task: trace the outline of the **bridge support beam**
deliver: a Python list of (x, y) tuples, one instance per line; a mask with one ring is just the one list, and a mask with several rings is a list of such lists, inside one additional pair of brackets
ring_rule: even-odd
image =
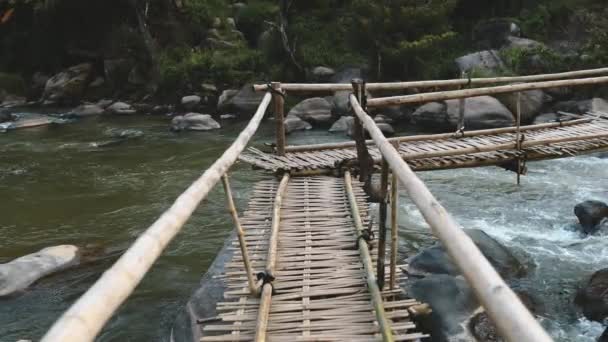
[(284, 118), (284, 93), (281, 88), (281, 83), (277, 82), (271, 82), (272, 89), (275, 115), (276, 133), (276, 150), (278, 155), (283, 156), (285, 155), (286, 137), (285, 133)]
[[(354, 114), (353, 133), (353, 138), (355, 142), (357, 153), (357, 157), (359, 168), (359, 179), (364, 185), (364, 189), (372, 202), (379, 202), (381, 199), (379, 195), (372, 186), (371, 177), (373, 173), (374, 162), (367, 148), (365, 137), (365, 131), (358, 117)], [(366, 86), (364, 80), (356, 78), (351, 81), (353, 89), (354, 95), (365, 110), (366, 98)]]

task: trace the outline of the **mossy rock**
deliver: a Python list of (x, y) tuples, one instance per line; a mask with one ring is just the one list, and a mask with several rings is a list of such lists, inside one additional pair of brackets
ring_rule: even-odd
[(7, 93), (17, 95), (24, 95), (26, 87), (24, 79), (19, 75), (17, 74), (0, 72), (0, 90), (4, 90)]

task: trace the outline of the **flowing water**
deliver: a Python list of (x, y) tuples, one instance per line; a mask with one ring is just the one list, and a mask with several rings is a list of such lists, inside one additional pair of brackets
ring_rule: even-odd
[[(234, 139), (245, 123), (227, 123), (220, 131), (176, 134), (168, 131), (166, 119), (154, 117), (132, 118), (95, 118), (61, 126), (31, 129), (0, 134), (0, 264), (50, 245), (73, 244), (86, 247), (87, 257), (81, 266), (43, 279), (16, 296), (0, 300), (0, 342), (10, 342), (22, 339), (38, 340), (58, 316), (101, 275), (133, 241)], [(608, 259), (608, 240), (603, 235), (583, 239), (575, 230), (574, 204), (587, 199), (608, 200), (606, 188), (608, 160), (590, 156), (530, 164), (530, 172), (520, 187), (516, 186), (514, 174), (494, 168), (430, 172), (420, 174), (439, 199), (463, 226), (482, 229), (513, 249), (514, 253), (531, 266), (529, 275), (516, 285), (525, 288), (543, 304), (543, 323), (558, 341), (593, 341), (602, 331), (602, 325), (581, 320), (571, 304), (577, 285), (594, 271), (604, 267)], [(175, 315), (186, 301), (232, 228), (221, 187), (217, 187), (169, 247), (128, 301), (110, 321), (100, 336), (98, 341), (166, 341)], [(403, 194), (400, 209), (401, 243), (404, 250), (409, 253), (434, 242), (420, 215)], [(264, 176), (245, 165), (233, 167), (232, 183), (239, 208), (245, 208), (249, 186)], [(290, 135), (289, 142), (308, 143), (343, 139), (320, 130)], [(124, 128), (143, 131), (143, 136), (103, 147), (98, 147)], [(265, 123), (253, 143), (259, 145), (272, 140), (272, 124)]]

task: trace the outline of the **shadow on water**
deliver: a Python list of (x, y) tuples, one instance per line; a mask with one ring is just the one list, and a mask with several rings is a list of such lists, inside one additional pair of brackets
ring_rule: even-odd
[[(167, 119), (155, 117), (115, 118), (94, 118), (67, 125), (34, 129), (0, 134), (0, 263), (48, 246), (66, 243), (95, 246), (95, 252), (89, 262), (71, 270), (43, 279), (19, 296), (0, 301), (0, 342), (22, 339), (38, 340), (56, 318), (100, 276), (149, 224), (153, 222), (193, 180), (203, 172), (234, 139), (246, 123), (223, 123), (223, 129), (214, 132), (174, 134), (168, 131)], [(604, 266), (608, 260), (608, 244), (602, 236), (582, 239), (571, 228), (575, 221), (572, 211), (577, 202), (591, 198), (608, 200), (605, 187), (607, 160), (583, 157), (574, 159), (534, 163), (521, 188), (516, 186), (513, 174), (495, 168), (443, 171), (421, 174), (433, 192), (463, 226), (482, 229), (512, 248), (516, 254), (536, 266), (521, 285), (530, 289), (546, 306), (547, 317), (544, 323), (559, 341), (585, 341), (584, 331), (594, 336), (601, 327), (579, 320), (571, 305), (571, 298), (578, 283), (592, 272)], [(221, 187), (216, 187), (132, 295), (105, 327), (98, 341), (166, 341), (176, 314), (192, 292), (232, 229)], [(414, 205), (403, 196), (400, 209), (401, 249), (409, 255), (435, 242)], [(254, 172), (246, 165), (239, 164), (232, 169), (231, 181), (239, 210), (245, 209), (250, 185), (266, 176), (261, 172)], [(323, 131), (308, 131), (289, 136), (289, 142), (304, 144), (344, 140), (341, 135), (331, 135)], [(125, 129), (141, 130), (144, 136), (118, 144), (99, 148), (95, 143), (113, 140), (117, 131)], [(273, 122), (266, 122), (253, 142), (257, 147), (273, 140)]]

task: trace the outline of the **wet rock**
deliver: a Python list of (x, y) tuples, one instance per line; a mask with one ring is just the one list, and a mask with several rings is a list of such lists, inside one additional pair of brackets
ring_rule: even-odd
[(229, 120), (236, 119), (236, 115), (230, 114), (222, 114), (221, 116), (220, 114), (220, 119), (225, 120)]
[(394, 135), (395, 132), (393, 127), (388, 123), (384, 122), (381, 122), (376, 124), (381, 131), (385, 136), (390, 136)]
[(533, 124), (539, 124), (555, 122), (561, 117), (558, 114), (554, 113), (545, 113), (539, 115), (534, 119)]
[(507, 44), (505, 48), (510, 49), (514, 48), (522, 50), (533, 50), (545, 47), (546, 46), (542, 43), (531, 39), (512, 36), (510, 36), (505, 39)]
[(468, 327), (471, 333), (477, 341), (490, 342), (499, 342), (504, 341), (499, 335), (495, 326), (486, 312), (481, 312), (473, 316), (469, 322)]
[(124, 102), (116, 102), (106, 108), (106, 113), (110, 114), (119, 115), (131, 115), (136, 113), (137, 112), (131, 105)]
[(578, 204), (574, 207), (574, 212), (578, 219), (581, 225), (582, 229), (585, 234), (592, 234), (598, 231), (602, 227), (602, 222), (608, 219), (608, 205), (603, 202), (593, 200), (589, 200)]
[(202, 91), (206, 93), (211, 93), (216, 94), (218, 91), (217, 87), (215, 85), (206, 83), (202, 83), (201, 86)]
[[(502, 104), (495, 98), (489, 96), (470, 97), (466, 101), (464, 119), (466, 129), (482, 129), (489, 128), (506, 127), (514, 125), (514, 119), (512, 113)], [(448, 100), (443, 102), (434, 102), (426, 104), (418, 108), (412, 115), (412, 122), (416, 125), (435, 130), (448, 131), (455, 130), (458, 121), (459, 113), (459, 100)]]
[[(503, 245), (483, 231), (475, 229), (464, 229), (467, 234), (502, 277), (507, 278), (511, 278), (524, 276), (526, 272), (525, 266)], [(409, 273), (416, 275), (435, 274), (459, 275), (460, 271), (452, 262), (450, 257), (442, 246), (438, 244), (429, 248), (425, 249), (410, 259), (409, 264)]]
[(247, 84), (235, 93), (232, 91), (224, 91), (221, 95), (218, 101), (218, 110), (223, 113), (230, 112), (244, 114), (251, 117), (257, 109), (264, 95), (262, 92), (254, 92), (251, 84)]
[(454, 60), (457, 66), (461, 72), (467, 72), (472, 70), (476, 70), (485, 72), (492, 74), (504, 68), (504, 64), (502, 60), (499, 55), (498, 51), (494, 50), (487, 50), (485, 51), (481, 51), (462, 56)]
[(182, 97), (181, 102), (182, 107), (188, 110), (191, 110), (195, 108), (201, 103), (201, 97), (196, 95), (188, 95), (190, 96), (186, 96)]
[(73, 109), (69, 114), (72, 115), (79, 117), (86, 117), (100, 115), (104, 113), (105, 109), (95, 104), (83, 104)]
[(220, 124), (211, 117), (211, 115), (205, 114), (193, 113), (189, 113), (183, 116), (177, 116), (172, 119), (171, 126), (171, 130), (176, 131), (190, 130), (197, 131), (205, 131), (217, 129), (221, 128)]
[(391, 106), (389, 107), (381, 108), (376, 111), (379, 114), (391, 119), (393, 122), (400, 123), (406, 123), (410, 121), (413, 112), (411, 108), (406, 106)]
[[(333, 107), (333, 114), (339, 116), (347, 115), (351, 114), (350, 104), (349, 101), (349, 97), (352, 91), (339, 91), (334, 93), (333, 100), (332, 99)], [(352, 80), (358, 78), (362, 78), (362, 70), (359, 68), (344, 68), (336, 73), (331, 79), (331, 83), (346, 83), (350, 84)]]
[(313, 77), (313, 81), (321, 82), (325, 82), (329, 80), (334, 74), (335, 76), (335, 70), (331, 68), (322, 66), (318, 66), (314, 68), (313, 68), (311, 72)]
[(296, 116), (287, 116), (284, 121), (285, 131), (288, 135), (289, 134), (296, 131), (304, 130), (308, 130), (312, 129), (312, 125)]
[(597, 342), (608, 342), (608, 328), (606, 329), (605, 329), (601, 336), (598, 338)]
[(12, 117), (10, 113), (6, 112), (0, 111), (0, 123), (6, 122), (8, 121), (12, 121)]
[(51, 77), (46, 83), (43, 95), (43, 99), (47, 104), (52, 103), (73, 103), (77, 101), (83, 96), (87, 86), (90, 81), (92, 70), (92, 65), (88, 63), (84, 63), (69, 68)]
[(7, 296), (25, 289), (33, 283), (43, 277), (62, 270), (77, 264), (79, 260), (78, 247), (70, 245), (57, 246), (45, 248), (35, 253), (21, 257), (5, 264), (0, 264), (0, 297)]
[(581, 308), (584, 315), (589, 320), (601, 322), (608, 316), (608, 269), (603, 269), (594, 273), (587, 282), (577, 293), (574, 302), (577, 306)]
[(12, 108), (19, 107), (25, 105), (27, 101), (25, 97), (10, 94), (5, 96), (1, 104), (0, 103), (0, 108)]
[(16, 114), (12, 115), (14, 121), (8, 121), (3, 123), (0, 127), (0, 131), (3, 131), (19, 129), (47, 126), (56, 123), (61, 123), (65, 121), (58, 119), (45, 115), (26, 113), (22, 114)]
[(299, 103), (289, 111), (288, 116), (295, 116), (305, 121), (315, 125), (328, 125), (332, 119), (332, 106), (325, 98), (317, 97), (313, 98), (307, 99)]
[[(531, 90), (527, 91), (521, 92), (521, 117), (522, 123), (531, 123), (539, 113), (545, 103), (550, 101), (550, 97), (541, 90)], [(509, 94), (502, 94), (497, 96), (496, 98), (509, 109), (514, 116), (516, 116), (517, 111), (518, 93), (511, 93)]]
[(111, 105), (115, 101), (108, 99), (101, 99), (95, 104), (98, 106), (104, 109), (105, 109)]
[(329, 130), (329, 132), (335, 133), (336, 132), (346, 132), (349, 136), (352, 135), (352, 129), (354, 121), (354, 117), (350, 116), (343, 116), (333, 124)]

